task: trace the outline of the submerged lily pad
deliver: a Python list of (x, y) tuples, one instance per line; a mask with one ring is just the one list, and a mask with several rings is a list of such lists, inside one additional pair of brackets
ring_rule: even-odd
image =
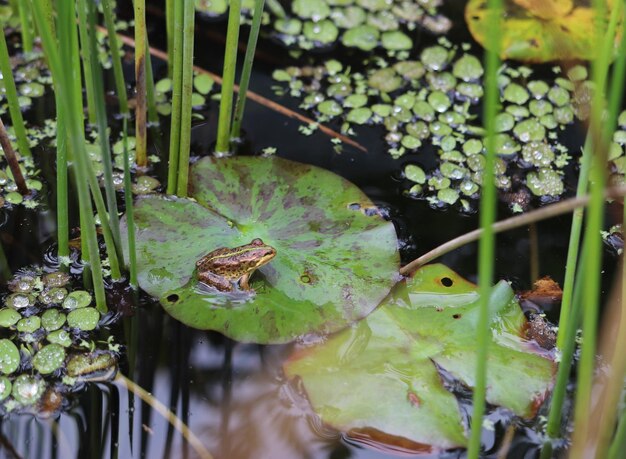
[[(205, 158), (194, 165), (191, 174), (191, 196), (198, 201), (150, 195), (137, 201), (136, 213), (139, 284), (148, 293), (159, 298), (168, 313), (186, 324), (197, 328), (217, 330), (237, 340), (264, 343), (288, 342), (307, 334), (333, 332), (370, 313), (386, 295), (397, 279), (398, 262), (397, 241), (393, 225), (372, 212), (364, 212), (374, 206), (359, 189), (339, 176), (323, 169), (278, 158), (235, 157), (226, 159)], [(272, 261), (255, 272), (251, 279), (252, 292), (221, 293), (197, 281), (194, 272), (196, 261), (209, 252), (220, 247), (236, 247), (249, 243), (256, 238), (275, 248), (278, 254)]]
[[(469, 387), (473, 386), (476, 361), (476, 330), (479, 295), (476, 286), (464, 280), (443, 265), (431, 265), (422, 268), (404, 284), (399, 284), (392, 294), (373, 314), (323, 343), (296, 350), (283, 367), (288, 378), (300, 377), (311, 405), (323, 421), (351, 435), (360, 436), (376, 433), (376, 441), (423, 452), (466, 446), (466, 431), (456, 398), (442, 382), (439, 368)], [(489, 301), (492, 342), (489, 349), (487, 399), (492, 404), (506, 407), (519, 416), (532, 417), (553, 385), (554, 361), (531, 352), (531, 345), (522, 338), (526, 320), (509, 285), (503, 281), (493, 288)], [(372, 394), (379, 403), (358, 394)]]

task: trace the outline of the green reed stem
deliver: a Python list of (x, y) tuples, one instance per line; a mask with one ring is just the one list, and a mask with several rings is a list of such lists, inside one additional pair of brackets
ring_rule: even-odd
[[(625, 362), (621, 351), (626, 340), (626, 321), (623, 314), (626, 309), (626, 272), (624, 264), (624, 257), (622, 257), (621, 309), (618, 328), (612, 344), (616, 348), (612, 351), (605, 351), (610, 359), (610, 365), (611, 373), (603, 384), (600, 412), (599, 417), (590, 424), (590, 433), (581, 437), (582, 441), (577, 438), (578, 430), (574, 435), (574, 444), (577, 448), (581, 447), (586, 449), (590, 443), (595, 449), (596, 457), (606, 457), (610, 441), (615, 428), (618, 406), (623, 387)], [(601, 120), (597, 118), (597, 133), (600, 137), (599, 161), (606, 163), (607, 152), (617, 125), (617, 118), (622, 106), (622, 101), (626, 68), (626, 39), (622, 33), (612, 74), (610, 87), (606, 104), (606, 113), (600, 108), (595, 116), (604, 116)], [(617, 25), (622, 15), (624, 8), (624, 3), (620, 1), (614, 4), (598, 65), (599, 78), (602, 78), (603, 85), (598, 91), (603, 91), (607, 85), (607, 77), (609, 64), (613, 56), (613, 48), (617, 31)], [(626, 208), (623, 214), (623, 223), (626, 222)], [(598, 104), (605, 103), (603, 98)]]
[(136, 127), (135, 131), (136, 143), (136, 162), (138, 167), (143, 168), (147, 167), (147, 129), (146, 82), (146, 34), (145, 9), (145, 0), (134, 0), (135, 38), (135, 65), (136, 87), (136, 108), (135, 115)]
[(567, 386), (570, 378), (570, 374), (573, 363), (573, 358), (576, 346), (576, 335), (580, 320), (582, 305), (582, 292), (586, 272), (584, 268), (586, 260), (586, 251), (583, 249), (580, 262), (581, 269), (578, 270), (572, 294), (571, 311), (567, 318), (568, 324), (558, 324), (564, 327), (564, 343), (561, 349), (561, 356), (555, 384), (550, 402), (550, 410), (548, 416), (546, 431), (548, 438), (548, 442), (544, 443), (541, 458), (547, 458), (551, 457), (551, 441), (557, 438), (560, 434), (564, 402), (567, 395)]
[(174, 6), (175, 0), (166, 0), (165, 3), (166, 29), (167, 38), (168, 68), (168, 77), (173, 79), (173, 62), (174, 44), (175, 30), (174, 25), (175, 21), (174, 17), (175, 13), (175, 8)]
[(156, 106), (156, 97), (155, 84), (153, 75), (152, 58), (149, 49), (149, 44), (147, 34), (146, 37), (146, 59), (145, 63), (146, 87), (147, 102), (148, 122), (152, 124), (158, 124), (160, 120)]
[[(12, 72), (6, 39), (2, 30), (0, 41), (0, 72), (2, 73), (4, 86), (12, 124), (16, 135), (19, 152), (21, 156), (28, 157), (32, 156), (30, 149), (25, 126), (19, 104), (18, 96)], [(24, 4), (21, 9), (25, 9)]]
[[(569, 322), (569, 317), (572, 306), (572, 298), (576, 268), (578, 258), (583, 221), (584, 212), (584, 208), (580, 208), (573, 211), (565, 270), (562, 300), (559, 321), (559, 329), (557, 337), (557, 347), (560, 349), (565, 345), (566, 333)], [(588, 136), (583, 149), (576, 193), (576, 197), (581, 197), (585, 195), (587, 191), (592, 157), (591, 150), (591, 137)]]
[(173, 87), (169, 152), (167, 193), (172, 194), (176, 193), (178, 176), (181, 126), (181, 103), (182, 97), (183, 63), (182, 54), (183, 44), (184, 10), (183, 2), (174, 2), (174, 24), (173, 29), (174, 33), (173, 50), (173, 55), (170, 55), (173, 61)]
[(181, 116), (178, 172), (177, 187), (177, 195), (181, 197), (187, 197), (188, 178), (190, 149), (191, 121), (191, 112), (192, 110), (191, 99), (193, 91), (193, 60), (194, 38), (194, 20), (195, 8), (193, 2), (185, 2), (184, 6), (183, 19), (184, 26), (183, 31), (183, 58), (182, 83)]
[(496, 217), (496, 196), (494, 176), (494, 170), (496, 150), (495, 137), (496, 132), (495, 121), (499, 105), (499, 91), (497, 77), (500, 61), (499, 56), (502, 0), (488, 0), (488, 8), (491, 13), (487, 35), (487, 50), (485, 56), (485, 95), (483, 112), (486, 135), (486, 153), (485, 170), (480, 199), (480, 225), (483, 232), (479, 244), (479, 260), (478, 269), (480, 300), (479, 317), (476, 329), (477, 353), (473, 394), (473, 407), (468, 452), (468, 459), (476, 459), (480, 456), (482, 424), (486, 401), (488, 348), (490, 335), (489, 320), (489, 293), (492, 287), (495, 257), (495, 238), (492, 226)]
[(59, 48), (46, 19), (46, 11), (42, 6), (41, 0), (32, 0), (33, 12), (40, 34), (52, 73), (55, 87), (66, 104), (57, 106), (57, 110), (62, 112), (66, 123), (67, 136), (76, 160), (78, 178), (77, 183), (80, 212), (84, 222), (81, 237), (87, 240), (96, 306), (103, 313), (107, 311), (106, 300), (93, 213), (87, 180), (88, 172), (84, 133), (81, 117), (73, 108), (75, 104), (74, 100), (79, 94), (74, 91), (75, 86), (71, 80), (73, 73), (66, 71), (75, 61), (72, 35), (76, 35), (75, 16), (73, 9), (73, 2), (59, 2), (58, 9)]
[(29, 6), (27, 2), (17, 2), (18, 6), (20, 20), (22, 40), (22, 47), (24, 52), (27, 53), (32, 52), (33, 48), (33, 36), (31, 23), (30, 18), (30, 10)]
[[(70, 262), (69, 255), (69, 228), (68, 191), (68, 143), (66, 125), (63, 110), (57, 110), (56, 166), (56, 200), (57, 222), (57, 252), (60, 268), (66, 270)], [(43, 15), (43, 19), (51, 32), (56, 29), (54, 21), (54, 14), (50, 0), (42, 0), (40, 6)], [(55, 82), (55, 106), (60, 107), (65, 103)], [(35, 26), (39, 27), (36, 20)], [(44, 53), (46, 49), (44, 45)]]
[[(605, 175), (607, 151), (608, 144), (604, 140), (602, 113), (604, 109), (606, 82), (606, 77), (613, 50), (612, 44), (608, 49), (601, 48), (597, 59), (592, 62), (592, 71), (594, 86), (589, 133), (593, 155), (590, 173), (590, 202), (585, 229), (585, 248), (587, 252), (585, 267), (587, 273), (583, 295), (584, 306), (582, 323), (583, 339), (577, 377), (577, 387), (575, 399), (573, 440), (570, 457), (574, 459), (582, 459), (586, 456), (585, 448), (590, 422), (590, 415), (597, 342), (597, 331), (602, 261), (602, 242), (600, 233), (602, 229), (604, 208), (604, 198), (603, 193), (606, 179)], [(595, 16), (594, 36), (604, 38), (602, 23), (605, 16), (604, 0), (594, 0), (593, 4)]]
[(238, 94), (230, 137), (233, 139), (239, 139), (241, 134), (241, 128), (251, 73), (257, 44), (263, 10), (265, 4), (265, 0), (255, 0), (254, 11), (250, 33), (246, 49), (246, 53), (244, 59), (244, 63), (241, 76)]
[[(68, 197), (68, 175), (67, 144), (66, 123), (61, 110), (57, 110), (57, 131), (56, 154), (56, 199), (57, 221), (57, 234), (58, 254), (60, 266), (69, 265), (69, 220)], [(55, 90), (55, 103), (57, 107), (62, 103), (59, 92)]]
[(101, 0), (102, 7), (109, 45), (112, 60), (112, 64), (120, 113), (126, 116), (130, 114), (128, 106), (128, 101), (126, 87), (123, 72), (121, 56), (119, 50), (119, 43), (115, 27), (115, 21), (112, 7), (111, 0)]
[(87, 28), (87, 20), (86, 11), (84, 7), (77, 6), (78, 20), (78, 26), (80, 41), (80, 47), (84, 51), (80, 53), (82, 60), (82, 65), (86, 92), (88, 115), (89, 124), (93, 125), (96, 124), (96, 115), (94, 87), (92, 72), (94, 67), (91, 63), (97, 55), (90, 52), (85, 52), (90, 49), (89, 38), (89, 34)]
[(136, 250), (135, 233), (134, 210), (130, 167), (129, 160), (127, 126), (127, 119), (123, 119), (123, 147), (124, 169), (124, 185), (125, 201), (127, 225), (128, 253), (128, 263), (130, 274), (130, 285), (136, 290), (138, 289), (137, 272), (137, 263)]
[[(113, 181), (113, 171), (110, 147), (107, 131), (107, 118), (104, 94), (105, 93), (103, 81), (99, 66), (95, 59), (91, 59), (92, 70), (91, 75), (93, 80), (94, 98), (98, 131), (98, 137), (103, 168), (103, 178), (107, 204), (108, 220), (112, 235), (116, 259), (122, 259), (120, 227), (115, 187)], [(88, 0), (82, 0), (79, 5), (79, 9), (87, 8), (86, 14), (88, 27), (87, 34), (89, 41), (89, 47), (82, 50), (97, 56), (96, 21), (96, 15), (95, 4)]]
[[(566, 264), (560, 315), (559, 320), (559, 333), (557, 337), (557, 347), (562, 347), (564, 343), (565, 330), (561, 324), (565, 326), (569, 323), (568, 318), (571, 305), (574, 277), (579, 249), (584, 211), (582, 208), (574, 211), (572, 219)], [(618, 1), (612, 13), (607, 32), (604, 36), (603, 43), (601, 47), (601, 59), (605, 66), (599, 71), (603, 72), (597, 77), (606, 81), (609, 63), (613, 48), (613, 43), (618, 19), (621, 15), (623, 5)], [(583, 150), (576, 194), (577, 197), (585, 195), (587, 191), (591, 161), (591, 145), (592, 135), (588, 132)]]
[(228, 154), (230, 151), (230, 137), (234, 84), (236, 68), (238, 40), (240, 24), (241, 4), (241, 0), (230, 0), (230, 6), (225, 51), (223, 75), (218, 123), (216, 151), (219, 154)]
[(622, 412), (619, 420), (617, 430), (614, 438), (608, 452), (607, 459), (621, 459), (626, 449), (626, 410)]

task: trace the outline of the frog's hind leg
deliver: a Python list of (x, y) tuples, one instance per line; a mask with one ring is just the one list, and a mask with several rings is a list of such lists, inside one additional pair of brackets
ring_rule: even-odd
[(210, 272), (206, 272), (198, 275), (198, 280), (208, 286), (213, 287), (220, 291), (225, 292), (233, 290), (233, 285), (229, 280), (217, 275)]

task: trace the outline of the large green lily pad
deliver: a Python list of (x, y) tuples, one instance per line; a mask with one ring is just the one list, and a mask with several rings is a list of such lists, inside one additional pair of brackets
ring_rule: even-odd
[[(504, 0), (505, 15), (502, 15), (501, 58), (521, 60), (527, 62), (546, 62), (555, 60), (594, 59), (598, 52), (601, 39), (595, 36), (594, 27), (595, 15), (588, 3), (578, 0), (573, 2), (558, 0), (539, 2), (535, 0)], [(467, 4), (465, 14), (466, 21), (473, 36), (481, 45), (486, 46), (486, 33), (492, 20), (493, 11), (489, 9), (484, 0), (470, 0)], [(607, 0), (608, 7), (613, 3)]]
[[(355, 437), (366, 436), (390, 445), (422, 451), (466, 446), (466, 429), (455, 397), (443, 384), (438, 367), (469, 387), (473, 387), (476, 358), (476, 330), (479, 297), (476, 286), (464, 280), (443, 265), (429, 265), (419, 270), (414, 277), (398, 285), (384, 303), (371, 315), (321, 344), (297, 349), (283, 367), (288, 378), (299, 377), (314, 409), (324, 422)], [(488, 364), (487, 398), (490, 403), (502, 406), (523, 417), (532, 417), (553, 385), (554, 362), (547, 357), (534, 352), (538, 349), (522, 338), (526, 320), (516, 301), (509, 285), (503, 280), (493, 288), (489, 301), (492, 335)]]
[[(223, 159), (206, 158), (193, 165), (190, 176), (190, 194), (196, 200), (157, 196), (144, 197), (136, 202), (136, 213), (139, 283), (142, 289), (159, 299), (168, 313), (185, 324), (196, 328), (217, 330), (236, 340), (263, 343), (287, 342), (311, 334), (334, 332), (367, 315), (382, 301), (398, 278), (399, 257), (394, 227), (377, 214), (370, 200), (354, 185), (329, 171), (279, 158), (236, 157)], [(220, 247), (236, 247), (249, 243), (257, 237), (277, 250), (276, 257), (253, 274), (250, 285), (257, 293), (240, 291), (221, 293), (197, 281), (194, 264), (205, 254)]]

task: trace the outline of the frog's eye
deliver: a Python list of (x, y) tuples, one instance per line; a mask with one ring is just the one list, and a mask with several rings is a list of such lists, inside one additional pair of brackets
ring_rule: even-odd
[(256, 238), (251, 241), (252, 246), (253, 245), (255, 245), (259, 246), (264, 245), (263, 241), (259, 238)]

